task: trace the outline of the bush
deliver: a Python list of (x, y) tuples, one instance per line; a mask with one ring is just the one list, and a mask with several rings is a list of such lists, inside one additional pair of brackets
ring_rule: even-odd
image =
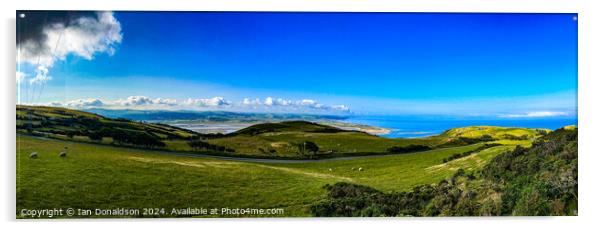
[[(479, 178), (461, 169), (450, 178), (435, 185), (422, 185), (414, 187), (411, 192), (385, 193), (366, 186), (343, 183), (323, 187), (328, 191), (327, 199), (310, 206), (310, 212), (316, 216), (464, 216), (487, 215), (524, 215), (528, 216), (559, 215), (577, 215), (577, 131), (560, 129), (539, 138), (529, 149), (518, 146), (513, 150), (494, 157), (481, 171)], [(495, 145), (484, 145), (476, 150), (488, 148)]]
[(88, 134), (88, 138), (93, 141), (99, 141), (103, 139), (103, 137), (102, 133), (98, 132), (89, 132)]
[(395, 146), (387, 149), (387, 152), (392, 153), (406, 153), (424, 151), (430, 150), (432, 149), (428, 146), (421, 145), (417, 145), (411, 144), (413, 145), (403, 146), (401, 147)]
[(319, 149), (318, 145), (313, 142), (309, 141), (305, 141), (297, 145), (298, 149), (300, 154), (304, 155), (308, 155), (311, 158), (316, 154), (318, 153)]
[(194, 140), (189, 142), (188, 141), (188, 145), (194, 150), (216, 151), (221, 152), (234, 152), (234, 150), (232, 149), (227, 149), (226, 147), (217, 145), (210, 144), (210, 143), (199, 140)]

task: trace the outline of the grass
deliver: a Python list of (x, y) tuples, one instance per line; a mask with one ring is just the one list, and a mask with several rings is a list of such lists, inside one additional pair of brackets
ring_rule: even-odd
[[(19, 135), (17, 139), (17, 212), (22, 209), (69, 208), (93, 209), (98, 208), (184, 208), (188, 207), (221, 208), (284, 208), (284, 216), (308, 216), (308, 206), (325, 197), (324, 185), (343, 181), (366, 185), (386, 191), (405, 191), (416, 185), (435, 183), (450, 176), (458, 166), (477, 170), (488, 159), (513, 146), (501, 146), (479, 152), (468, 157), (441, 164), (443, 158), (476, 148), (481, 144), (416, 153), (345, 160), (335, 160), (306, 163), (255, 163), (164, 155), (151, 151), (31, 137)], [(68, 146), (68, 157), (60, 158), (58, 153)], [(35, 151), (40, 155), (37, 159), (29, 159), (29, 154)]]
[[(148, 153), (140, 150), (49, 140), (42, 140), (19, 136), (17, 166), (17, 209), (72, 208), (92, 209), (99, 208), (174, 208), (199, 207), (261, 208), (286, 207), (286, 216), (306, 216), (304, 208), (323, 193), (321, 185), (335, 180), (304, 175), (248, 163), (217, 160), (206, 158), (188, 158)], [(67, 158), (58, 158), (58, 152), (68, 145), (69, 151)], [(39, 159), (29, 159), (29, 153), (36, 150), (39, 154)]]
[(387, 149), (394, 146), (406, 146), (412, 144), (419, 144), (428, 145), (434, 143), (429, 139), (393, 139), (380, 137), (358, 132), (324, 133), (313, 133), (288, 131), (286, 132), (271, 132), (252, 136), (246, 135), (238, 135), (230, 137), (209, 140), (210, 143), (225, 146), (231, 148), (236, 149), (237, 153), (258, 154), (262, 154), (269, 155), (269, 150), (274, 150), (276, 156), (297, 156), (299, 151), (297, 145), (305, 141), (310, 141), (316, 143), (320, 148), (321, 154), (336, 153), (386, 153)]
[(538, 132), (545, 133), (551, 132), (550, 130), (544, 129), (533, 129), (513, 127), (484, 126), (468, 126), (470, 127), (455, 128), (448, 130), (439, 136), (451, 138), (458, 137), (464, 137), (473, 138), (480, 137), (485, 135), (489, 135), (497, 139), (506, 139), (507, 135), (511, 135), (517, 137), (525, 136), (529, 139), (532, 139), (536, 137), (542, 135)]
[(95, 114), (77, 110), (56, 107), (38, 106), (31, 106), (17, 105), (16, 110), (17, 122), (17, 128), (22, 130), (30, 126), (36, 131), (47, 133), (64, 133), (70, 131), (82, 132), (93, 131), (100, 128), (95, 126), (100, 126), (113, 129), (118, 127), (119, 128), (134, 131), (143, 131), (151, 133), (162, 138), (167, 138), (167, 134), (179, 139), (187, 139), (197, 134), (191, 131), (167, 125), (132, 121), (121, 119), (114, 119), (108, 118)]
[[(214, 149), (192, 149), (188, 144), (192, 137), (203, 136), (195, 132), (167, 125), (106, 118), (96, 114), (75, 110), (54, 107), (32, 106), (17, 106), (17, 132), (22, 133), (34, 133), (49, 137), (71, 141), (92, 142), (110, 145), (130, 145), (125, 143), (113, 143), (110, 134), (101, 134), (105, 137), (99, 141), (92, 141), (86, 136), (104, 129), (113, 130), (127, 130), (131, 135), (145, 133), (150, 134), (165, 144), (164, 150), (175, 151), (200, 152), (205, 154), (226, 155), (266, 158), (289, 158), (293, 159), (308, 158), (323, 158), (354, 155), (370, 155), (387, 154), (389, 148), (413, 145), (423, 145), (436, 148), (442, 145), (449, 146), (467, 145), (458, 139), (466, 138), (479, 138), (488, 135), (500, 141), (506, 141), (522, 139), (528, 144), (533, 139), (549, 130), (539, 129), (512, 128), (489, 126), (476, 126), (451, 129), (439, 135), (420, 138), (387, 138), (356, 131), (343, 130), (332, 126), (304, 121), (288, 121), (276, 123), (265, 123), (254, 125), (230, 134), (219, 137), (207, 137), (202, 139), (216, 146), (220, 146), (224, 150), (229, 149), (235, 152), (225, 151), (218, 152)], [(300, 153), (299, 144), (310, 141), (318, 145), (320, 150), (311, 156)], [(71, 138), (67, 137), (67, 134), (75, 135)]]
[[(481, 144), (467, 146), (448, 148), (415, 153), (348, 160), (319, 162), (308, 164), (297, 164), (287, 166), (296, 169), (308, 170), (319, 173), (324, 173), (350, 179), (350, 182), (366, 185), (384, 191), (405, 191), (410, 189), (417, 185), (434, 183), (449, 177), (459, 168), (472, 169), (476, 169), (480, 167), (494, 156), (506, 150), (512, 149), (514, 146), (501, 146), (485, 150), (473, 155), (472, 159), (459, 159), (442, 164), (443, 159), (456, 153), (460, 153), (472, 150), (478, 148)], [(433, 168), (438, 168), (438, 170), (433, 170)]]

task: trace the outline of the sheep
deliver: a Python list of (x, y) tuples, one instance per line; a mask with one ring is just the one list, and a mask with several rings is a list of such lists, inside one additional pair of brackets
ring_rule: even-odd
[(359, 166), (358, 171), (363, 171), (363, 169), (364, 168), (360, 167)]
[(38, 157), (38, 153), (37, 152), (33, 152), (28, 156), (33, 159), (34, 159)]
[(331, 172), (332, 172), (332, 168), (327, 169)]
[(66, 157), (67, 153), (64, 151), (63, 151), (59, 153), (59, 156), (62, 157)]

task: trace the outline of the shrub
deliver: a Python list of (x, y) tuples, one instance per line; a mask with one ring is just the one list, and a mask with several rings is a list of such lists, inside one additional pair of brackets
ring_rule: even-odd
[(399, 146), (395, 146), (387, 149), (387, 152), (392, 153), (406, 153), (424, 151), (430, 150), (432, 149), (428, 146), (420, 145), (416, 145), (412, 144), (412, 145), (397, 147)]

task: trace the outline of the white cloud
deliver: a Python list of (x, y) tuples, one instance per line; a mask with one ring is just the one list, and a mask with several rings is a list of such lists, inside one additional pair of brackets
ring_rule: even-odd
[(18, 71), (16, 73), (16, 84), (21, 84), (21, 83), (28, 75), (25, 73)]
[(286, 100), (279, 98), (276, 101), (276, 105), (284, 106), (288, 106), (294, 103), (290, 100)]
[(300, 101), (299, 104), (303, 106), (306, 106), (314, 108), (320, 108), (323, 106), (317, 102), (317, 101), (309, 99), (304, 99)]
[(152, 99), (145, 96), (131, 96), (123, 100), (119, 100), (115, 101), (116, 103), (117, 104), (123, 106), (138, 106), (151, 105), (153, 104), (153, 100)]
[(242, 102), (242, 105), (249, 106), (258, 106), (262, 105), (261, 101), (258, 98), (254, 99), (244, 98)]
[(344, 113), (349, 112), (349, 108), (344, 105), (329, 106), (320, 104), (315, 100), (309, 99), (305, 99), (297, 101), (287, 100), (280, 98), (274, 99), (268, 96), (265, 100), (245, 98), (238, 103), (233, 103), (221, 97), (205, 98), (189, 98), (185, 100), (180, 100), (164, 98), (152, 98), (144, 96), (131, 96), (124, 99), (119, 99), (111, 101), (90, 98), (73, 100), (65, 103), (55, 102), (47, 103), (45, 105), (78, 108), (96, 108), (119, 109), (159, 109), (178, 110), (182, 109), (191, 110), (217, 110), (253, 112), (277, 112), (328, 113)]
[(304, 99), (296, 101), (287, 100), (280, 98), (275, 99), (272, 97), (266, 97), (262, 102), (259, 98), (253, 99), (245, 98), (240, 104), (244, 106), (256, 108), (263, 108), (264, 110), (279, 111), (286, 111), (307, 112), (318, 111), (349, 112), (349, 108), (345, 105), (341, 105), (329, 106), (321, 104), (317, 101), (312, 99)]
[(272, 98), (271, 97), (267, 97), (264, 102), (265, 105), (268, 106), (272, 106), (274, 103)]
[(331, 107), (336, 110), (346, 111), (350, 111), (349, 107), (348, 107), (344, 105), (336, 105)]
[(530, 118), (549, 117), (563, 116), (567, 116), (570, 114), (566, 112), (552, 111), (533, 111), (535, 112), (530, 112), (518, 114), (511, 114), (501, 115), (498, 117), (507, 118)]
[[(281, 98), (274, 99), (271, 97), (267, 97), (264, 101), (263, 105), (268, 106), (288, 106), (293, 104), (294, 103), (290, 100), (285, 100)], [(257, 100), (258, 102), (258, 99)]]
[(19, 57), (19, 62), (26, 62), (33, 65), (49, 67), (53, 65), (56, 60), (63, 60), (70, 54), (78, 56), (90, 61), (96, 53), (107, 53), (111, 56), (115, 51), (115, 46), (122, 41), (121, 25), (114, 17), (112, 12), (98, 12), (95, 17), (80, 17), (68, 23), (56, 23), (45, 25), (42, 29), (41, 33), (46, 37), (42, 40), (28, 40), (18, 45)]
[(205, 107), (211, 107), (226, 106), (231, 104), (230, 102), (226, 100), (222, 97), (212, 97), (214, 98), (204, 99), (194, 99), (190, 98), (186, 100), (183, 104), (188, 106)]
[(58, 102), (52, 102), (48, 104), (54, 106), (62, 105), (66, 107), (79, 108), (92, 108), (101, 107), (105, 104), (99, 99), (90, 98), (86, 99), (79, 99), (66, 102), (68, 103), (62, 104)]
[(173, 99), (169, 99), (157, 98), (152, 100), (153, 104), (163, 105), (172, 106), (176, 106), (177, 104), (177, 100)]
[[(23, 83), (31, 85), (42, 85), (53, 79), (49, 74), (49, 70), (57, 60), (63, 60), (70, 55), (78, 56), (91, 61), (96, 53), (106, 53), (110, 55), (114, 55), (116, 45), (122, 41), (121, 27), (120, 23), (115, 19), (112, 12), (97, 12), (95, 14), (71, 18), (67, 21), (63, 20), (33, 24), (32, 31), (20, 35), (27, 37), (27, 39), (17, 40), (17, 63), (22, 64), (26, 63), (31, 65), (36, 68), (31, 73), (27, 74), (21, 72), (17, 72), (17, 84)], [(97, 103), (87, 105), (85, 100), (73, 101), (71, 107), (82, 106), (103, 106)], [(32, 87), (33, 91), (31, 92), (33, 95), (42, 93), (43, 88), (39, 89)], [(19, 20), (31, 20), (28, 17)], [(35, 93), (36, 89), (40, 93)]]
[(44, 66), (38, 66), (36, 69), (36, 74), (34, 78), (29, 79), (29, 83), (33, 85), (34, 84), (43, 84), (52, 79), (52, 77), (48, 76), (48, 68)]

